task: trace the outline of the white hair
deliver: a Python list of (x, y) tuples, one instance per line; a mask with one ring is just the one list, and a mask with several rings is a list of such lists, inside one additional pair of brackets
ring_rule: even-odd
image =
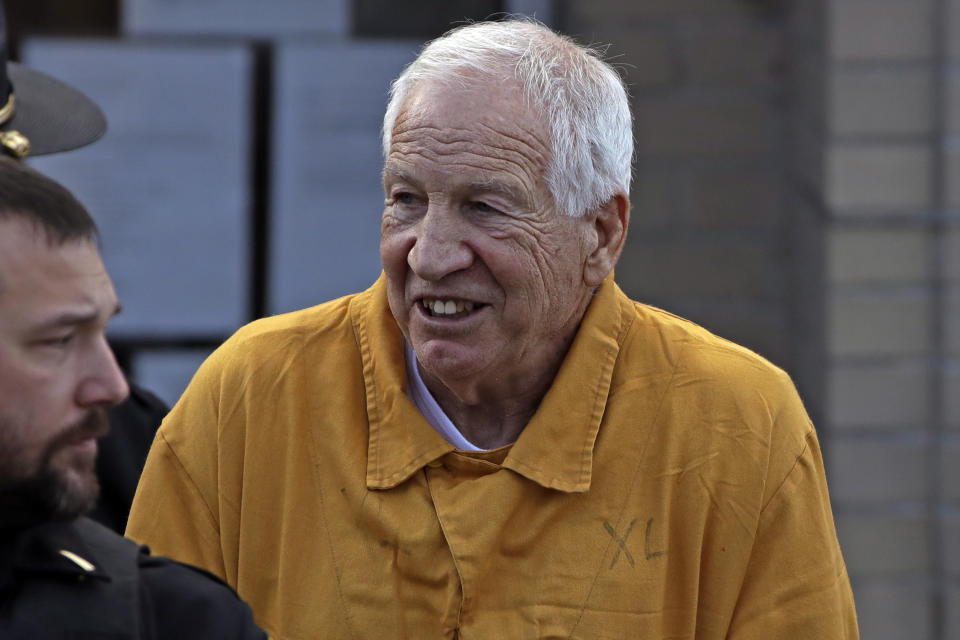
[(546, 182), (558, 211), (577, 218), (602, 205), (617, 193), (629, 193), (633, 147), (632, 123), (627, 92), (620, 75), (595, 52), (533, 20), (512, 19), (501, 22), (481, 22), (458, 27), (426, 45), (418, 56), (392, 84), (382, 130), (383, 154), (387, 158), (395, 122), (405, 101), (420, 81), (429, 80), (450, 83), (478, 77), (500, 79), (511, 73), (519, 83), (528, 103), (545, 118), (550, 134), (551, 154), (545, 173)]

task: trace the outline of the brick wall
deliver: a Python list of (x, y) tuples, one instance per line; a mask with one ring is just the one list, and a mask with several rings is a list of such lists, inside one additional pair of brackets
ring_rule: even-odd
[(821, 433), (840, 537), (854, 586), (863, 637), (871, 640), (960, 638), (960, 0), (640, 0), (632, 2), (563, 2), (563, 28), (587, 41), (612, 42), (634, 96), (638, 147), (631, 235), (617, 277), (632, 296), (670, 308), (762, 353), (791, 372)]
[(788, 238), (784, 207), (786, 120), (782, 106), (785, 73), (785, 31), (781, 20), (740, 0), (645, 0), (637, 2), (561, 2), (561, 26), (582, 42), (612, 43), (608, 55), (621, 67), (634, 99), (637, 168), (629, 242), (617, 271), (618, 281), (632, 297), (672, 310), (759, 351), (782, 366), (790, 362), (789, 317), (785, 311)]
[(820, 101), (798, 100), (793, 119), (798, 136), (808, 133), (813, 144), (796, 144), (791, 198), (809, 205), (798, 210), (823, 241), (822, 343), (809, 346), (821, 351), (820, 365), (803, 372), (826, 380), (820, 424), (840, 537), (853, 581), (863, 638), (928, 638), (936, 640), (959, 637), (960, 628), (946, 616), (949, 598), (956, 600), (957, 567), (944, 565), (947, 555), (956, 554), (957, 521), (950, 513), (959, 479), (948, 471), (959, 463), (954, 437), (948, 434), (949, 336), (957, 315), (950, 315), (951, 247), (948, 193), (957, 176), (948, 168), (950, 66), (946, 63), (947, 2), (939, 0), (827, 0), (797, 4), (792, 41), (796, 58), (808, 72), (795, 75), (796, 92), (822, 93)]

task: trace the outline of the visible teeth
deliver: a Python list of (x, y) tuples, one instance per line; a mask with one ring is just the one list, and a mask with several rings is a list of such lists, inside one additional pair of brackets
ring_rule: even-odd
[(476, 305), (472, 302), (468, 302), (448, 300), (447, 301), (435, 299), (432, 300), (426, 299), (422, 302), (425, 308), (435, 315), (451, 315), (465, 311), (469, 313), (473, 311)]

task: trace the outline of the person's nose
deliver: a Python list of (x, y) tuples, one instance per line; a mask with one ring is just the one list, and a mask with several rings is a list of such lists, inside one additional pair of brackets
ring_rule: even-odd
[(415, 241), (408, 254), (407, 262), (416, 275), (427, 281), (438, 281), (450, 274), (469, 268), (474, 260), (474, 254), (469, 244), (468, 223), (447, 207), (431, 203), (426, 214), (417, 225)]
[(100, 406), (104, 407), (118, 404), (126, 398), (129, 393), (129, 387), (125, 376), (118, 364), (105, 336), (100, 336), (87, 354), (84, 363), (83, 377), (77, 391), (77, 401), (79, 405), (86, 407)]

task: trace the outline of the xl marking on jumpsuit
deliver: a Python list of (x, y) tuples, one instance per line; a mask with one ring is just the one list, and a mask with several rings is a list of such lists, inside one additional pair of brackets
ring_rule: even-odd
[[(617, 543), (618, 547), (613, 557), (609, 568), (613, 569), (619, 560), (622, 553), (625, 556), (631, 567), (635, 567), (635, 560), (626, 545), (628, 539), (636, 523), (636, 519), (632, 519), (623, 536), (619, 537), (611, 524), (605, 520), (603, 524), (605, 529), (608, 533)], [(646, 528), (644, 546), (644, 554), (647, 561), (664, 555), (663, 550), (652, 551), (650, 544), (650, 537), (653, 524), (653, 517), (646, 522)]]
[(614, 568), (620, 557), (621, 553), (623, 553), (632, 567), (635, 567), (635, 562), (633, 557), (626, 545), (627, 538), (629, 537), (637, 519), (633, 519), (630, 523), (623, 537), (618, 537), (616, 532), (612, 525), (606, 521), (602, 524), (611, 537), (617, 542), (618, 546), (610, 565), (610, 569)]

